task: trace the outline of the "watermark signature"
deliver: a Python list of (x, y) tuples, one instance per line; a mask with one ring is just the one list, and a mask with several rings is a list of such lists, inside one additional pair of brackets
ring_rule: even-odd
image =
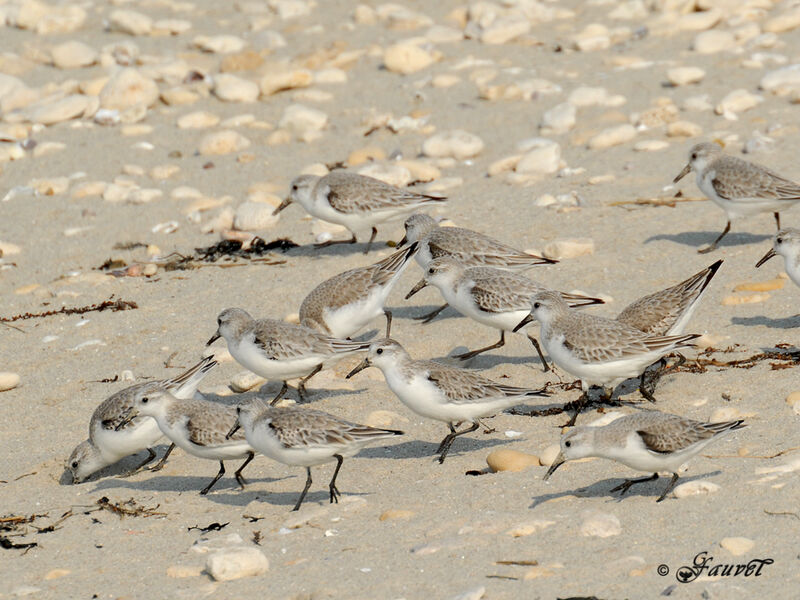
[[(762, 575), (762, 570), (765, 566), (774, 564), (774, 558), (754, 558), (745, 563), (737, 564), (713, 564), (715, 558), (705, 551), (699, 553), (694, 557), (692, 565), (685, 565), (678, 568), (675, 573), (676, 580), (681, 583), (688, 583), (693, 581), (705, 572), (708, 576), (735, 577), (758, 577)], [(662, 576), (668, 576), (670, 572), (669, 565), (662, 564), (657, 567), (657, 573)]]

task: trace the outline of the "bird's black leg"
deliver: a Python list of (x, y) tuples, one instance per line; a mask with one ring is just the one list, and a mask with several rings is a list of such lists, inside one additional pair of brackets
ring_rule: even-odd
[(314, 376), (322, 370), (323, 365), (319, 363), (310, 374), (305, 377), (301, 379), (298, 385), (297, 390), (301, 401), (305, 402), (306, 398), (306, 389), (305, 384)]
[(501, 330), (500, 340), (496, 343), (492, 345), (482, 348), (464, 353), (456, 355), (453, 357), (462, 360), (467, 360), (487, 351), (502, 347), (505, 343), (504, 339), (505, 331)]
[(303, 490), (296, 504), (292, 510), (294, 511), (298, 511), (312, 483), (310, 467), (307, 467), (307, 479)]
[(658, 473), (653, 473), (651, 476), (634, 479), (627, 479), (621, 484), (611, 489), (610, 492), (620, 491), (620, 496), (624, 496), (626, 494), (630, 487), (636, 484), (643, 483), (655, 480), (659, 477)]
[(454, 427), (450, 424), (451, 433), (447, 435), (440, 445), (437, 451), (440, 455), (438, 460), (440, 464), (443, 463), (455, 438), (468, 433), (476, 431), (479, 427), (478, 423), (474, 422), (471, 426), (461, 431), (456, 431)]
[(286, 381), (283, 381), (282, 386), (280, 390), (276, 396), (274, 397), (270, 403), (271, 406), (274, 406), (284, 395), (287, 391), (288, 389), (288, 385)]
[(199, 493), (202, 495), (206, 495), (219, 479), (224, 475), (225, 471), (224, 464), (222, 460), (219, 461), (220, 466), (220, 470), (213, 480)]
[(730, 230), (731, 226), (731, 222), (727, 220), (726, 226), (724, 230), (708, 248), (698, 250), (698, 254), (699, 253), (703, 254), (711, 252), (716, 249), (718, 244), (725, 236)]
[(677, 473), (673, 473), (672, 477), (669, 483), (661, 495), (656, 502), (662, 502), (666, 497), (673, 489), (678, 481), (679, 477)]
[(341, 495), (335, 484), (338, 474), (343, 462), (343, 457), (337, 454), (333, 456), (337, 459), (337, 465), (331, 480), (329, 484), (330, 498), (330, 503), (338, 503), (339, 496)]
[(246, 459), (235, 473), (235, 478), (238, 483), (243, 490), (247, 482), (242, 475), (243, 468), (244, 469), (254, 457), (254, 452), (249, 452)]

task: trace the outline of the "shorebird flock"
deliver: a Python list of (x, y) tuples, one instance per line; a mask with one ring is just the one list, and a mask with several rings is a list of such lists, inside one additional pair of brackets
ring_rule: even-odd
[[(337, 274), (312, 289), (299, 308), (299, 325), (272, 318), (255, 319), (241, 307), (221, 310), (208, 346), (222, 338), (234, 360), (260, 377), (283, 382), (279, 393), (270, 399), (258, 394), (234, 405), (206, 399), (197, 389), (202, 379), (218, 363), (209, 356), (176, 378), (137, 384), (117, 392), (101, 403), (90, 418), (89, 438), (76, 446), (66, 464), (76, 484), (127, 456), (146, 450), (149, 456), (126, 476), (144, 469), (157, 457), (152, 447), (166, 437), (172, 444), (151, 471), (159, 471), (175, 446), (196, 457), (219, 461), (219, 472), (200, 493), (206, 495), (225, 473), (225, 461), (244, 460), (235, 472), (236, 481), (244, 488), (242, 472), (258, 453), (286, 465), (304, 467), (308, 478), (293, 510), (299, 509), (312, 483), (311, 467), (328, 462), (337, 463), (329, 486), (330, 502), (339, 502), (336, 481), (345, 458), (355, 456), (364, 446), (399, 436), (404, 432), (357, 424), (307, 407), (307, 381), (344, 358), (361, 353), (365, 357), (346, 377), (373, 366), (381, 371), (392, 393), (415, 414), (447, 424), (447, 432), (435, 453), (442, 464), (457, 438), (482, 428), (491, 431), (482, 420), (515, 406), (548, 397), (548, 389), (501, 384), (460, 366), (413, 357), (392, 337), (392, 314), (385, 305), (404, 271), (416, 260), (423, 277), (405, 296), (406, 300), (427, 285), (437, 288), (446, 304), (420, 319), (428, 323), (449, 305), (468, 319), (501, 332), (497, 343), (451, 357), (463, 361), (504, 346), (506, 333), (523, 332), (532, 343), (544, 372), (556, 367), (581, 382), (582, 395), (564, 406), (573, 413), (560, 442), (560, 452), (543, 478), (547, 480), (564, 461), (588, 457), (606, 458), (651, 475), (626, 481), (612, 490), (625, 494), (632, 485), (652, 481), (665, 471), (673, 477), (656, 501), (663, 501), (678, 482), (680, 467), (718, 437), (746, 426), (741, 420), (705, 423), (650, 409), (639, 410), (601, 426), (572, 427), (584, 407), (610, 401), (619, 383), (638, 377), (641, 396), (652, 403), (658, 378), (668, 367), (668, 356), (684, 362), (680, 350), (692, 347), (698, 333), (684, 333), (723, 260), (666, 289), (648, 293), (614, 317), (598, 316), (591, 307), (604, 303), (602, 299), (554, 290), (521, 272), (556, 261), (522, 251), (482, 233), (458, 227), (444, 227), (420, 211), (447, 199), (403, 189), (340, 169), (321, 177), (303, 175), (293, 180), (289, 194), (276, 212), (295, 202), (316, 218), (345, 226), (353, 237), (341, 243), (355, 243), (357, 231), (372, 229), (365, 254), (375, 241), (378, 224), (405, 217), (405, 235), (394, 253), (378, 262)], [(675, 181), (694, 170), (700, 190), (727, 213), (726, 229), (702, 253), (713, 251), (730, 229), (732, 220), (764, 212), (773, 212), (779, 229), (772, 248), (755, 264), (757, 268), (776, 255), (783, 256), (788, 276), (800, 287), (800, 230), (780, 228), (780, 212), (800, 201), (800, 186), (764, 167), (724, 153), (719, 145), (705, 142), (691, 148), (688, 162)], [(363, 341), (350, 339), (379, 318), (385, 318), (385, 337)], [(278, 405), (289, 391), (289, 380), (299, 380), (296, 389), (300, 405)], [(528, 327), (539, 323), (538, 339)]]

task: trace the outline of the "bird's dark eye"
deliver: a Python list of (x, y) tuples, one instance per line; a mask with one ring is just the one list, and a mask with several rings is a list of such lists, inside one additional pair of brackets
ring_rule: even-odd
[(434, 274), (435, 272), (434, 268), (430, 268), (428, 271), (429, 274)]
[(565, 447), (571, 447), (571, 443), (570, 441), (566, 441), (565, 443)]
[(697, 155), (698, 154), (694, 153), (691, 155), (691, 159), (693, 160), (697, 159)]
[(241, 413), (241, 407), (238, 407), (237, 405), (236, 410), (237, 415)]
[(383, 353), (383, 349), (381, 348), (380, 348), (376, 350), (376, 354), (380, 354), (379, 355)]
[(221, 318), (218, 318), (217, 320), (218, 326), (221, 326), (222, 322)]
[(142, 403), (148, 403), (149, 401), (149, 397), (143, 397), (141, 400)]
[(776, 242), (779, 244), (781, 244), (783, 240), (780, 237), (776, 239)]
[(77, 461), (73, 461), (71, 464), (71, 465), (73, 469), (78, 467), (78, 463)]
[(533, 306), (535, 310), (541, 307), (541, 303), (539, 302), (535, 302)]
[(298, 190), (298, 186), (297, 185), (293, 185), (292, 188), (293, 191), (297, 191)]

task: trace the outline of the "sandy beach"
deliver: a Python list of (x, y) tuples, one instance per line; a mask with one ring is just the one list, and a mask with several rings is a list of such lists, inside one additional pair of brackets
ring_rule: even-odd
[[(735, 0), (431, 2), (378, 2), (161, 0), (64, 3), (0, 0), (0, 384), (0, 506), (0, 598), (434, 598), (471, 600), (505, 598), (796, 598), (800, 578), (797, 547), (800, 456), (797, 331), (799, 290), (787, 277), (780, 257), (755, 270), (776, 232), (771, 213), (736, 221), (716, 252), (699, 254), (725, 227), (726, 214), (699, 192), (693, 174), (674, 184), (693, 144), (717, 140), (726, 151), (800, 182), (800, 6), (793, 1)], [(311, 218), (297, 203), (274, 215), (294, 176), (342, 167), (425, 193), (447, 195), (448, 202), (425, 212), (559, 261), (525, 273), (552, 289), (602, 297), (606, 304), (583, 309), (614, 318), (628, 303), (724, 260), (686, 331), (703, 335), (681, 368), (662, 377), (651, 405), (629, 380), (618, 389), (613, 406), (593, 406), (578, 417), (579, 425), (651, 408), (702, 421), (744, 419), (747, 425), (703, 450), (681, 475), (682, 493), (655, 503), (669, 478), (633, 487), (623, 498), (609, 490), (638, 473), (616, 462), (594, 459), (566, 463), (546, 482), (542, 480), (569, 413), (536, 418), (504, 413), (485, 421), (496, 431), (459, 436), (443, 465), (433, 456), (447, 425), (418, 416), (399, 402), (375, 367), (344, 379), (362, 357), (350, 357), (310, 380), (307, 406), (356, 422), (405, 431), (404, 437), (373, 445), (345, 461), (338, 479), (341, 501), (329, 505), (327, 486), (334, 464), (314, 468), (314, 483), (300, 512), (292, 512), (306, 474), (258, 455), (245, 473), (249, 484), (241, 491), (232, 477), (236, 461), (208, 496), (198, 495), (219, 467), (177, 449), (161, 472), (117, 477), (146, 456), (143, 451), (74, 486), (64, 461), (88, 433), (89, 417), (102, 399), (133, 383), (175, 376), (212, 351), (220, 363), (199, 386), (208, 399), (227, 404), (277, 393), (281, 381), (255, 381), (219, 342), (206, 349), (221, 309), (240, 306), (254, 316), (295, 320), (303, 297), (328, 276), (384, 259), (403, 236), (402, 220), (380, 225), (372, 252), (363, 254), (370, 230), (359, 231), (357, 244), (314, 249), (314, 242), (349, 238), (349, 232)], [(414, 319), (442, 303), (432, 286), (404, 300), (423, 272), (412, 263), (390, 296), (394, 336), (413, 357), (462, 365), (452, 355), (496, 342), (498, 332), (448, 310), (428, 325)], [(581, 395), (563, 369), (546, 374), (524, 335), (506, 335), (506, 345), (462, 364), (504, 384), (535, 388), (550, 383), (551, 396), (517, 407), (518, 411), (562, 406)], [(223, 582), (209, 574), (210, 557), (257, 551), (270, 565), (259, 574)], [(226, 239), (252, 244), (254, 236), (277, 247), (265, 253), (203, 260), (204, 250)], [(491, 472), (486, 456), (504, 448), (524, 453), (528, 466), (520, 471)], [(714, 565), (751, 565), (737, 575), (709, 574)], [(384, 321), (377, 318), (358, 338), (383, 335)], [(784, 228), (798, 224), (797, 208), (780, 214)]]

